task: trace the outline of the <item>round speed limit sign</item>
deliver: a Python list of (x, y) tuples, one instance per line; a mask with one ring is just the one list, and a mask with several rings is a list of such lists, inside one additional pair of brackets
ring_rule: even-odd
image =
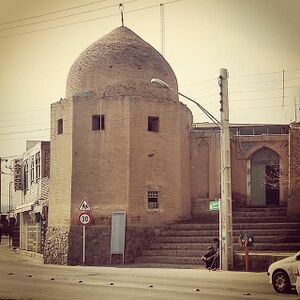
[(79, 221), (81, 225), (88, 225), (90, 224), (92, 220), (91, 216), (87, 213), (83, 213), (79, 215)]

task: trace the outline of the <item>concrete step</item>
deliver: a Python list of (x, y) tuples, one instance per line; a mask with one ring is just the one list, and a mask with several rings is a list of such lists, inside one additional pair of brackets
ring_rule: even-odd
[[(191, 250), (202, 251), (206, 251), (207, 249), (211, 244), (212, 243), (154, 243), (150, 245), (149, 250), (180, 250), (187, 251)], [(299, 251), (300, 249), (300, 242), (277, 243), (255, 242), (255, 239), (254, 241), (254, 245), (250, 248), (254, 250), (275, 251)], [(234, 251), (235, 250), (240, 250), (240, 247), (237, 240), (233, 242)]]
[(284, 223), (280, 222), (282, 223), (234, 223), (233, 225), (233, 229), (236, 230), (256, 229), (271, 229), (269, 230), (278, 229), (296, 229), (300, 230), (300, 223)]
[[(278, 243), (280, 244), (272, 243), (255, 243), (255, 240), (254, 243), (253, 247), (250, 248), (250, 251), (286, 251), (291, 252), (289, 251), (294, 251), (296, 252), (300, 250), (300, 244), (299, 242), (291, 243)], [(234, 243), (233, 246), (234, 251), (240, 251), (242, 250), (238, 243)]]
[(218, 224), (216, 223), (208, 224), (188, 223), (179, 223), (177, 224), (172, 224), (170, 229), (173, 230), (218, 230)]
[[(296, 229), (300, 229), (300, 222), (281, 222), (283, 221), (275, 222), (266, 222), (261, 223), (266, 219), (261, 219), (255, 220), (250, 220), (254, 222), (253, 223), (248, 221), (249, 222), (245, 222), (245, 220), (239, 220), (239, 222), (234, 221), (233, 224), (233, 229), (237, 230), (242, 229)], [(218, 223), (212, 224), (198, 224), (194, 223), (190, 224), (183, 223), (179, 223), (177, 224), (172, 224), (169, 230), (181, 231), (184, 230), (192, 230), (196, 231), (205, 230), (218, 230)]]
[[(292, 236), (283, 235), (281, 236), (275, 235), (277, 236), (272, 235), (266, 236), (252, 235), (254, 238), (254, 242), (257, 243), (272, 243), (270, 244), (279, 243), (300, 243), (300, 235)], [(237, 243), (238, 243), (238, 237), (240, 236), (234, 236), (233, 241)], [(247, 234), (249, 235), (248, 232)], [(298, 233), (299, 235), (299, 232)]]
[[(162, 236), (158, 237), (155, 241), (157, 243), (210, 243), (211, 245), (212, 241), (212, 236), (208, 235), (209, 236)], [(214, 236), (217, 237), (218, 237), (218, 235)]]
[(186, 237), (191, 236), (203, 236), (216, 237), (218, 236), (218, 232), (217, 228), (216, 230), (175, 230), (169, 229), (171, 230), (168, 230), (161, 232), (161, 237), (166, 236), (170, 237), (174, 236), (178, 237), (182, 236)]
[(144, 262), (140, 263), (128, 264), (129, 267), (133, 267), (132, 266), (140, 268), (157, 268), (182, 269), (206, 269), (204, 264), (198, 265), (200, 264), (187, 264), (169, 263), (155, 263), (147, 262)]
[[(296, 252), (300, 250), (300, 223), (298, 219), (287, 218), (286, 214), (287, 210), (286, 207), (248, 207), (244, 208), (239, 208), (233, 212), (233, 248), (235, 253), (235, 260), (237, 260), (237, 266), (243, 266), (243, 257), (244, 249), (240, 247), (238, 240), (238, 236), (243, 232), (254, 237), (254, 245), (250, 249), (250, 253), (265, 253), (265, 254), (253, 256), (252, 266), (256, 265), (264, 269), (270, 261), (274, 260), (271, 253)], [(212, 245), (212, 239), (219, 236), (218, 214), (212, 214), (206, 218), (200, 215), (176, 224), (171, 224), (168, 229), (161, 232), (159, 237), (149, 245), (149, 249), (142, 250), (142, 256), (136, 259), (137, 263), (149, 264), (186, 265), (198, 265), (203, 267), (202, 256), (207, 250), (208, 246)]]
[(136, 261), (138, 263), (152, 263), (167, 264), (171, 264), (194, 265), (204, 265), (202, 258), (198, 257), (187, 257), (167, 256), (140, 256), (142, 257), (138, 257)]
[(233, 216), (233, 223), (258, 223), (262, 221), (263, 219), (264, 223), (283, 223), (288, 222), (288, 218), (285, 216), (264, 216), (266, 217), (260, 216), (255, 216), (239, 217)]
[(278, 210), (276, 211), (237, 211), (233, 212), (233, 217), (239, 218), (248, 217), (263, 217), (263, 218), (267, 216), (267, 217), (271, 216), (270, 217), (274, 216), (287, 217), (287, 212), (281, 211), (282, 210)]
[(241, 232), (244, 232), (251, 236), (257, 237), (262, 236), (267, 236), (272, 238), (276, 236), (288, 236), (286, 237), (293, 236), (297, 236), (300, 234), (300, 230), (296, 228), (297, 229), (261, 229), (253, 228), (255, 229), (239, 230), (234, 230), (233, 233), (234, 236), (239, 236)]
[[(300, 242), (300, 232), (296, 230), (293, 235), (274, 235), (274, 233), (269, 235), (258, 235), (254, 233), (256, 232), (251, 233), (247, 232), (248, 235), (254, 237), (255, 243), (261, 242), (270, 243), (275, 243)], [(212, 236), (208, 235), (209, 236), (162, 236), (158, 237), (155, 241), (155, 243), (201, 243), (212, 244)], [(238, 242), (238, 238), (240, 234), (240, 232), (234, 232), (234, 242)], [(216, 238), (219, 235), (215, 235)]]
[[(168, 230), (166, 231), (161, 232), (159, 239), (162, 239), (163, 237), (167, 237), (169, 238), (174, 237), (178, 238), (183, 237), (188, 238), (188, 237), (192, 238), (196, 237), (199, 238), (203, 237), (204, 238), (210, 238), (210, 242), (214, 236), (218, 238), (219, 234), (218, 230), (178, 230), (180, 231), (172, 230)], [(245, 232), (249, 235), (254, 236), (295, 236), (299, 235), (300, 231), (300, 230), (296, 228), (288, 229), (290, 228), (284, 229), (268, 229), (253, 228), (255, 229), (251, 229), (243, 230), (237, 229), (233, 231), (233, 235), (235, 236), (239, 236), (241, 232)]]
[(208, 247), (213, 243), (210, 242), (208, 243), (154, 243), (150, 245), (149, 250), (185, 250), (185, 251), (189, 250), (206, 251)]
[(233, 210), (233, 212), (267, 212), (265, 213), (274, 212), (278, 212), (287, 213), (287, 207), (285, 206), (266, 207), (264, 207), (259, 206), (255, 207), (251, 206), (247, 206), (245, 207), (238, 207)]
[(199, 250), (174, 250), (170, 249), (166, 250), (162, 249), (159, 249), (155, 250), (143, 250), (143, 256), (162, 256), (181, 257), (196, 257), (201, 258), (206, 252), (206, 250), (207, 249), (198, 251)]

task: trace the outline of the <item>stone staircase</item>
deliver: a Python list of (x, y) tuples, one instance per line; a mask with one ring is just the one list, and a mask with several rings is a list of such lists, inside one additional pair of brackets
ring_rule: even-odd
[[(235, 266), (238, 270), (243, 267), (243, 249), (240, 249), (238, 238), (242, 231), (254, 237), (254, 245), (250, 250), (250, 256), (254, 258), (250, 261), (250, 268), (257, 270), (265, 270), (268, 265), (274, 261), (290, 255), (300, 250), (300, 220), (287, 218), (287, 209), (284, 207), (258, 208), (247, 207), (236, 209), (233, 213), (233, 246), (235, 254)], [(208, 246), (212, 244), (212, 237), (218, 237), (218, 216), (216, 215), (204, 223), (198, 218), (194, 218), (185, 222), (172, 224), (165, 230), (149, 245), (148, 249), (144, 249), (141, 256), (136, 259), (136, 263), (148, 265), (154, 265), (158, 266), (169, 265), (167, 266), (195, 267), (203, 264), (201, 257), (207, 250)]]

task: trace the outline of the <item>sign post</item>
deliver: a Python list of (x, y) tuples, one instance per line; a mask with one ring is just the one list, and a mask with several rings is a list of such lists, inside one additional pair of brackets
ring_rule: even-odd
[(85, 265), (86, 249), (85, 243), (86, 241), (85, 225), (83, 225), (82, 228), (82, 234), (83, 238), (82, 245), (82, 264)]
[(90, 225), (92, 221), (91, 212), (90, 214), (91, 208), (91, 207), (85, 198), (83, 198), (79, 207), (78, 210), (78, 211), (82, 213), (79, 216), (79, 222), (82, 226), (82, 263), (84, 266), (86, 259), (86, 226)]
[(221, 268), (222, 256), (222, 221), (220, 209), (221, 205), (220, 201), (222, 201), (219, 199), (215, 199), (211, 201), (210, 200), (209, 207), (209, 211), (218, 211), (219, 221), (219, 265)]
[(255, 239), (251, 236), (249, 236), (245, 233), (241, 233), (239, 237), (239, 245), (245, 249), (245, 271), (248, 272), (249, 266), (249, 247), (253, 246), (254, 240)]

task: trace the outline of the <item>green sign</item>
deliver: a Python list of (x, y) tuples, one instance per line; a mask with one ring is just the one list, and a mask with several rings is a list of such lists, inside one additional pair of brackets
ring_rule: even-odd
[(218, 211), (219, 209), (219, 200), (212, 200), (214, 201), (210, 201), (209, 206), (209, 210), (212, 211)]

